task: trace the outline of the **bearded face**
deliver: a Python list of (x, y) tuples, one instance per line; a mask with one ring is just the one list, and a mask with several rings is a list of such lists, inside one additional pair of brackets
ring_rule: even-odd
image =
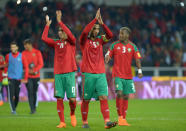
[(90, 32), (90, 36), (94, 38), (97, 37), (98, 33), (99, 35), (100, 28), (99, 24), (95, 24), (91, 31)]
[(67, 38), (67, 34), (60, 28), (59, 27), (58, 34), (59, 38), (63, 40), (66, 40)]

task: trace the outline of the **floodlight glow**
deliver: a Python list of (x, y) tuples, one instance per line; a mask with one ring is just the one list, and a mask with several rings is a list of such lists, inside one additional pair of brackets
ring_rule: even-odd
[(48, 8), (45, 6), (44, 8), (43, 6), (43, 11), (47, 11)]
[(29, 3), (30, 3), (33, 1), (31, 0), (26, 1)]
[(184, 2), (180, 2), (180, 4), (183, 8), (184, 5)]
[(17, 0), (17, 1), (18, 6), (21, 2), (21, 0)]

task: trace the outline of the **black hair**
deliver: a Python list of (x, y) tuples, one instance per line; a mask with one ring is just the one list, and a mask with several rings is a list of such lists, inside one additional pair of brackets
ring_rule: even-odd
[(128, 27), (123, 27), (119, 29), (122, 30), (126, 30), (130, 36), (131, 33), (131, 29)]
[(29, 44), (32, 45), (32, 41), (29, 39), (25, 39), (23, 43), (25, 46), (25, 44)]
[(19, 46), (18, 45), (16, 41), (13, 41), (10, 43), (10, 46), (13, 45)]

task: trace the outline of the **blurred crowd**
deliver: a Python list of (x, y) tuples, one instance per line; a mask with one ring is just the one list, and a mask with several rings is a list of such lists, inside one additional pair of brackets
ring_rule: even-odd
[[(66, 3), (61, 2), (57, 1), (45, 1), (40, 3), (35, 2), (29, 3), (21, 3), (20, 5), (16, 5), (16, 2), (8, 1), (4, 9), (0, 9), (0, 51), (4, 53), (9, 52), (9, 43), (14, 40), (18, 41), (21, 52), (23, 49), (23, 43), (24, 39), (31, 38), (34, 44), (34, 47), (40, 49), (42, 52), (45, 64), (45, 67), (53, 67), (53, 61), (54, 51), (41, 41), (41, 37), (45, 24), (45, 15), (48, 14), (52, 20), (52, 24), (50, 28), (49, 36), (52, 38), (57, 38), (57, 24), (55, 16), (55, 11), (59, 9), (62, 10), (62, 19), (64, 23), (68, 25), (77, 39), (77, 54), (80, 54), (80, 51), (78, 43), (79, 37), (85, 25), (89, 23), (95, 16), (96, 10), (101, 7), (101, 14), (103, 18), (104, 23), (110, 28), (114, 35), (114, 37), (110, 43), (106, 45), (104, 49), (104, 54), (112, 42), (118, 39), (119, 29), (123, 26), (129, 26), (132, 30), (131, 40), (136, 44), (140, 51), (143, 58), (142, 61), (142, 66), (186, 66), (186, 9), (182, 7), (170, 4), (165, 5), (160, 3), (158, 4), (153, 4), (149, 5), (145, 4), (141, 4), (137, 5), (134, 3), (130, 6), (123, 7), (107, 6), (103, 2), (99, 7), (96, 3), (88, 2), (82, 4), (78, 4), (78, 0), (74, 5), (71, 0)], [(43, 10), (46, 5), (47, 9)]]

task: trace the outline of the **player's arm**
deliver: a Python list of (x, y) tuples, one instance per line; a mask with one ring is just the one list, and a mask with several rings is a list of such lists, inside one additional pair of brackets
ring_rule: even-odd
[(5, 57), (5, 63), (4, 72), (7, 72), (8, 70), (9, 59), (9, 55), (8, 53)]
[(140, 62), (141, 57), (140, 53), (136, 46), (134, 48), (135, 52), (134, 50), (134, 57), (136, 61), (136, 65), (138, 69), (138, 77), (141, 78), (143, 77), (141, 66), (141, 60)]
[(138, 77), (141, 78), (143, 77), (141, 66), (141, 62), (140, 59), (136, 59), (136, 65), (138, 69)]
[(29, 69), (27, 60), (25, 56), (24, 55), (23, 53), (22, 56), (22, 60), (24, 71), (24, 79), (20, 81), (23, 83), (27, 83), (28, 81), (28, 75)]
[(105, 55), (105, 62), (108, 63), (111, 59), (113, 55), (113, 51), (114, 45), (112, 44)]
[(90, 32), (94, 25), (97, 21), (100, 13), (100, 9), (99, 8), (96, 14), (96, 17), (86, 26), (81, 34), (80, 39), (80, 45), (84, 45), (89, 33)]
[(8, 64), (4, 62), (4, 64), (0, 65), (0, 69), (2, 69), (8, 67)]
[(0, 69), (2, 69), (8, 66), (9, 65), (5, 63), (5, 59), (4, 56), (0, 55), (1, 58), (2, 56), (2, 64), (0, 65)]
[(98, 21), (100, 25), (102, 25), (103, 28), (106, 34), (107, 35), (103, 35), (102, 37), (104, 44), (108, 42), (113, 36), (113, 34), (109, 28), (105, 25), (102, 19), (101, 14), (100, 14), (98, 18)]
[(40, 51), (39, 50), (37, 54), (37, 58), (38, 60), (37, 65), (35, 65), (34, 69), (33, 67), (33, 72), (39, 72), (41, 68), (42, 68), (44, 64), (43, 63), (43, 59), (42, 55)]
[(57, 12), (56, 10), (56, 15), (57, 21), (60, 26), (65, 33), (66, 33), (68, 37), (68, 41), (72, 44), (75, 45), (76, 42), (76, 38), (75, 37), (65, 24), (61, 21), (62, 14), (60, 10), (58, 10)]
[(49, 16), (47, 14), (46, 16), (46, 25), (43, 32), (42, 36), (42, 40), (49, 45), (49, 46), (54, 47), (55, 41), (52, 39), (48, 37), (48, 33), (50, 25), (52, 21), (53, 20), (49, 20)]

